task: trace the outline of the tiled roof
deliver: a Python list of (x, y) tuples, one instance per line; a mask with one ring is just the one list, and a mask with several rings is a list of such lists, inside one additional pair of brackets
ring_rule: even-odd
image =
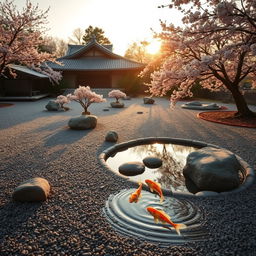
[(49, 78), (48, 76), (38, 72), (34, 70), (27, 68), (29, 67), (24, 66), (11, 64), (10, 67), (10, 68), (27, 74), (41, 78)]
[[(130, 60), (114, 53), (110, 49), (105, 47), (104, 45), (100, 45), (96, 40), (92, 40), (91, 42), (86, 45), (69, 45), (68, 54), (56, 60), (63, 65), (59, 65), (55, 63), (48, 63), (49, 66), (55, 70), (62, 70), (83, 71), (109, 70), (117, 70), (138, 69), (142, 69), (145, 65), (141, 63)], [(93, 47), (105, 54), (104, 57), (97, 56), (93, 57), (84, 57), (84, 54), (92, 49)]]
[(105, 59), (89, 58), (86, 58), (82, 59), (59, 59), (59, 60), (62, 64), (63, 65), (59, 65), (54, 63), (51, 63), (47, 64), (55, 70), (69, 70), (84, 71), (89, 70), (87, 71), (104, 70), (115, 70), (136, 69), (140, 69), (144, 67), (144, 65), (140, 63), (134, 62), (123, 58), (121, 59)]

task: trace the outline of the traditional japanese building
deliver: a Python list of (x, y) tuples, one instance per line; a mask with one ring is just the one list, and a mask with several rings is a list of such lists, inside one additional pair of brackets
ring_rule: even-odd
[(89, 86), (92, 88), (115, 88), (119, 87), (118, 83), (123, 76), (130, 75), (138, 76), (139, 72), (146, 66), (144, 64), (133, 61), (116, 54), (112, 52), (112, 45), (101, 45), (94, 39), (86, 45), (68, 45), (67, 55), (57, 59), (61, 64), (50, 63), (49, 66), (56, 71), (62, 71), (63, 79), (69, 88), (76, 88), (80, 85), (85, 86)]

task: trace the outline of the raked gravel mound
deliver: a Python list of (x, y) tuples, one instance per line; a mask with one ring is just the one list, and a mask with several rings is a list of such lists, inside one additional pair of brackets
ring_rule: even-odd
[[(69, 129), (67, 123), (70, 118), (79, 115), (82, 111), (81, 107), (75, 102), (70, 104), (71, 110), (64, 112), (48, 112), (43, 109), (49, 99), (45, 99), (34, 102), (16, 102), (12, 108), (0, 108), (0, 217), (0, 255), (90, 255), (119, 256), (123, 255), (140, 256), (174, 255), (221, 256), (229, 255), (250, 256), (255, 255), (256, 247), (256, 234), (255, 230), (256, 222), (256, 183), (241, 193), (223, 197), (198, 198), (194, 197), (190, 199), (192, 203), (199, 207), (203, 214), (202, 226), (209, 234), (205, 241), (197, 242), (190, 242), (181, 246), (171, 246), (167, 248), (161, 248), (157, 245), (142, 241), (135, 237), (127, 237), (116, 233), (102, 215), (102, 210), (109, 195), (130, 187), (122, 178), (107, 170), (100, 164), (98, 157), (100, 153), (114, 143), (104, 142), (105, 134), (112, 129), (118, 133), (120, 143), (125, 141), (143, 137), (173, 137), (198, 140), (218, 145), (232, 151), (241, 157), (255, 168), (256, 158), (256, 129), (228, 126), (201, 120), (196, 117), (198, 111), (182, 109), (178, 103), (174, 111), (168, 108), (169, 100), (157, 98), (154, 105), (145, 105), (142, 98), (137, 98), (125, 102), (125, 108), (119, 109), (111, 108), (109, 112), (101, 111), (109, 106), (110, 99), (104, 103), (90, 105), (90, 112), (98, 117), (97, 127), (93, 130), (77, 131)], [(45, 203), (16, 203), (11, 200), (11, 195), (15, 187), (23, 181), (34, 177), (42, 177), (48, 180), (52, 188), (50, 197)], [(225, 104), (230, 109), (235, 109), (233, 105)], [(143, 115), (138, 115), (137, 111), (142, 111)]]

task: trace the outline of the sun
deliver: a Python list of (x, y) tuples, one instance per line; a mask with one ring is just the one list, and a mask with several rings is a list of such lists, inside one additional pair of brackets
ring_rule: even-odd
[(148, 46), (146, 48), (147, 52), (152, 55), (153, 55), (157, 54), (160, 50), (161, 46), (161, 42), (156, 40), (152, 40)]

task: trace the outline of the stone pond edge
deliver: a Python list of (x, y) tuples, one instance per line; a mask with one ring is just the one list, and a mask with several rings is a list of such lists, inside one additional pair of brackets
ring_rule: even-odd
[[(128, 148), (134, 146), (142, 145), (152, 143), (169, 143), (187, 146), (197, 147), (200, 148), (208, 146), (209, 147), (222, 148), (216, 145), (207, 143), (201, 141), (185, 139), (180, 138), (162, 137), (148, 137), (144, 138), (140, 138), (117, 144), (114, 145), (105, 150), (99, 155), (99, 159), (102, 166), (111, 171), (116, 175), (121, 177), (126, 180), (133, 185), (137, 183), (128, 179), (130, 178), (118, 174), (109, 167), (106, 163), (107, 158), (112, 154), (121, 150), (127, 149)], [(168, 196), (183, 197), (209, 197), (228, 196), (237, 193), (241, 192), (250, 187), (253, 183), (255, 178), (255, 174), (253, 168), (245, 161), (239, 156), (235, 154), (243, 170), (243, 173), (245, 178), (243, 183), (237, 188), (233, 190), (224, 192), (217, 193), (214, 195), (198, 195), (187, 192), (172, 192), (162, 188), (164, 195)], [(142, 187), (148, 190), (148, 189), (146, 185)], [(224, 149), (234, 154), (234, 153), (224, 148)]]

